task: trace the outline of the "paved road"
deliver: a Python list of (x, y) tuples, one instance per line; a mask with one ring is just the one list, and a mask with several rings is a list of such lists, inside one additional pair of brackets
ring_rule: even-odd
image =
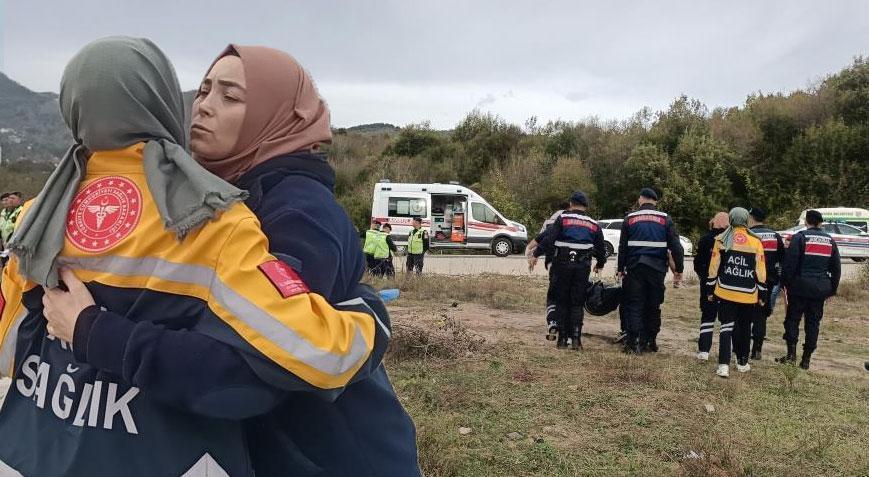
[[(486, 255), (427, 255), (425, 259), (425, 272), (450, 275), (475, 275), (487, 273), (510, 275), (525, 275), (529, 274), (526, 261), (523, 256), (518, 255), (502, 258)], [(855, 278), (861, 265), (849, 259), (842, 259), (843, 279), (850, 279)], [(685, 270), (685, 279), (692, 279), (696, 276), (693, 271), (693, 257), (686, 257)], [(607, 262), (604, 272), (604, 276), (611, 276), (615, 275), (616, 257), (612, 256)], [(534, 275), (547, 276), (546, 271), (541, 260), (534, 271)], [(405, 257), (395, 257), (396, 269), (400, 268), (399, 264), (404, 265)]]

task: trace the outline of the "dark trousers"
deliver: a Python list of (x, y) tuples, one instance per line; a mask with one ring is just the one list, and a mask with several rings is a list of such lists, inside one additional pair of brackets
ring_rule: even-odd
[(750, 305), (721, 300), (719, 304), (719, 318), (721, 325), (719, 336), (719, 364), (729, 364), (731, 360), (731, 349), (736, 352), (737, 358), (741, 360), (748, 360), (750, 344), (750, 326), (753, 315), (752, 308), (756, 305)]
[(803, 348), (804, 352), (812, 353), (816, 349), (820, 325), (824, 309), (824, 299), (812, 299), (794, 295), (789, 292), (787, 296), (788, 303), (784, 326), (785, 328), (784, 339), (787, 344), (796, 345), (799, 338), (799, 326), (801, 318), (805, 315), (805, 323), (804, 327), (805, 337), (805, 342)]
[(557, 322), (555, 318), (555, 305), (556, 301), (554, 288), (553, 283), (553, 267), (550, 266), (548, 270), (549, 274), (549, 283), (547, 291), (546, 300), (546, 304), (547, 308), (546, 313), (546, 318), (547, 326)]
[(698, 341), (698, 350), (701, 352), (710, 352), (712, 346), (714, 326), (719, 312), (719, 303), (717, 298), (710, 302), (708, 299), (709, 294), (712, 292), (713, 288), (701, 283), (700, 288), (700, 297), (699, 304), (701, 312), (701, 319), (699, 336)]
[(419, 276), (422, 272), (424, 264), (424, 254), (408, 254), (407, 257), (406, 268), (408, 273), (414, 272)]
[(625, 309), (625, 318), (627, 327), (628, 339), (632, 341), (638, 339), (644, 344), (654, 340), (660, 330), (661, 322), (660, 306), (664, 299), (665, 287), (664, 283), (665, 273), (644, 265), (638, 265), (628, 271), (623, 283), (623, 300), (622, 305)]
[(366, 264), (368, 272), (373, 274), (376, 266), (376, 261), (373, 255), (369, 254), (365, 253), (367, 254), (364, 254), (366, 262)]
[(555, 315), (560, 337), (580, 338), (584, 316), (584, 306), (591, 267), (590, 260), (579, 258), (571, 260), (569, 253), (564, 253), (562, 258), (556, 257), (553, 267), (551, 282), (555, 301)]
[[(772, 314), (773, 308), (772, 300), (770, 295), (763, 305), (756, 305), (754, 308), (754, 316), (751, 325), (751, 339), (757, 342), (763, 342), (766, 335), (767, 323), (768, 317)], [(772, 289), (774, 284), (768, 284), (768, 289)]]
[(751, 304), (738, 304), (732, 303), (735, 324), (732, 337), (734, 351), (736, 355), (738, 362), (746, 362), (749, 358), (752, 328), (752, 323), (755, 318), (757, 305)]
[(374, 266), (371, 271), (372, 275), (379, 277), (384, 277), (391, 278), (395, 276), (395, 271), (392, 259), (392, 257), (382, 259), (373, 259)]

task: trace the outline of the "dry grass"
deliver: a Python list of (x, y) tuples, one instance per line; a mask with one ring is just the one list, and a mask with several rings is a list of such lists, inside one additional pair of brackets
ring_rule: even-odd
[(465, 356), (485, 349), (485, 338), (471, 331), (452, 317), (444, 313), (440, 313), (439, 319), (433, 323), (428, 319), (421, 323), (411, 320), (393, 324), (388, 354), (390, 358), (396, 360), (417, 358), (425, 360), (430, 358), (441, 359), (450, 359)]
[(537, 311), (545, 301), (546, 287), (546, 277), (522, 276), (512, 276), (485, 274), (477, 276), (454, 276), (434, 275), (412, 276), (400, 275), (394, 280), (387, 280), (368, 277), (367, 281), (376, 288), (400, 288), (403, 302), (417, 304), (421, 303), (446, 305), (465, 302), (478, 303), (495, 309), (525, 311)]
[[(861, 374), (846, 375), (777, 366), (768, 358), (750, 373), (723, 380), (711, 373), (712, 365), (702, 364), (681, 354), (663, 352), (653, 356), (626, 356), (602, 342), (592, 342), (582, 354), (556, 350), (537, 335), (528, 339), (482, 344), (470, 351), (467, 338), (485, 334), (472, 320), (457, 324), (449, 301), (474, 302), (502, 310), (541, 312), (546, 282), (532, 278), (486, 277), (480, 279), (435, 277), (400, 283), (403, 293), (393, 318), (403, 351), (393, 350), (387, 364), (399, 396), (417, 423), (420, 460), (426, 476), (550, 476), (603, 475), (768, 476), (869, 475), (869, 457), (863, 449), (869, 438), (869, 378)], [(869, 330), (861, 314), (869, 300), (851, 301), (842, 297), (830, 301), (822, 330), (822, 347), (832, 348), (838, 338), (844, 342), (834, 352), (853, 357), (869, 355), (869, 347), (856, 346), (869, 339)], [(696, 288), (668, 290), (665, 327), (684, 331), (688, 347), (696, 324)], [(419, 353), (420, 343), (438, 343), (431, 353)], [(458, 427), (471, 427), (470, 435), (459, 435)], [(513, 431), (523, 435), (516, 440), (507, 436)], [(713, 404), (714, 412), (706, 412), (704, 404)]]

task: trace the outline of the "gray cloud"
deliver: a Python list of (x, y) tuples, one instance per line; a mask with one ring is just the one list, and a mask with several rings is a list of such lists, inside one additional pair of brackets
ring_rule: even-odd
[(565, 94), (564, 97), (568, 100), (572, 102), (581, 102), (591, 97), (590, 93), (582, 91), (572, 91)]
[(793, 90), (847, 65), (856, 54), (869, 54), (869, 2), (850, 0), (831, 2), (774, 0), (761, 2), (617, 1), (612, 2), (459, 0), (433, 2), (325, 0), (316, 2), (269, 0), (191, 2), (153, 0), (144, 5), (114, 0), (78, 0), (73, 3), (55, 1), (7, 2), (4, 28), (6, 73), (34, 90), (56, 90), (64, 63), (84, 43), (105, 35), (124, 34), (150, 37), (173, 58), (184, 88), (194, 88), (213, 57), (229, 42), (275, 46), (293, 54), (310, 70), (331, 107), (335, 124), (345, 126), (367, 121), (388, 121), (400, 124), (429, 119), (435, 127), (449, 127), (477, 105), (519, 123), (533, 115), (546, 119), (578, 119), (594, 115), (606, 118), (627, 116), (643, 106), (663, 107), (682, 92), (714, 106), (739, 104), (750, 92)]
[(494, 94), (490, 93), (484, 97), (484, 98), (477, 102), (476, 106), (479, 108), (480, 107), (484, 107), (493, 104), (497, 101), (497, 99)]

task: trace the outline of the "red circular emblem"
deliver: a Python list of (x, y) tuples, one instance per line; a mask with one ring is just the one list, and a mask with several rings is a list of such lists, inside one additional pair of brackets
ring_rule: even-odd
[(747, 238), (745, 235), (741, 234), (735, 234), (734, 237), (734, 243), (739, 244), (744, 244), (747, 242)]
[(87, 252), (99, 252), (109, 249), (130, 234), (138, 224), (142, 208), (140, 191), (135, 183), (124, 177), (112, 176), (93, 181), (80, 190), (73, 200), (67, 219), (66, 236), (76, 247)]

